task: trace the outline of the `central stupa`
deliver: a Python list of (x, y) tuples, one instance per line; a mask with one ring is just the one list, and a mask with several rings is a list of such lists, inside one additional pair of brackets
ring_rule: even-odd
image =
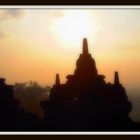
[(118, 72), (115, 72), (114, 80), (113, 84), (105, 82), (105, 75), (99, 75), (96, 68), (96, 64), (90, 53), (88, 51), (88, 43), (86, 38), (83, 39), (83, 44), (82, 48), (83, 50), (78, 59), (76, 63), (76, 68), (74, 74), (66, 76), (67, 80), (65, 84), (61, 84), (59, 74), (56, 74), (56, 81), (53, 87), (52, 87), (49, 100), (42, 103), (41, 104), (45, 112), (44, 122), (44, 126), (49, 130), (78, 130), (76, 131), (83, 130), (83, 131), (90, 130), (108, 130), (124, 128), (128, 128), (131, 124), (131, 120), (129, 117), (129, 113), (132, 107), (131, 103), (128, 99), (124, 87), (120, 84)]

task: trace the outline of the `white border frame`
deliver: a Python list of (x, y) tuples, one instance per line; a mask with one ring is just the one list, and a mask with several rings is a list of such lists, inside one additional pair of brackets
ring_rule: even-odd
[[(35, 6), (30, 5), (24, 6), (26, 5), (21, 6), (21, 5), (12, 6), (6, 5), (8, 6), (5, 5), (1, 6), (0, 5), (0, 9), (16, 9), (14, 8), (19, 9), (140, 9), (140, 5), (125, 6), (111, 6), (113, 5), (107, 6), (95, 6), (87, 5), (83, 6), (69, 5), (71, 6), (67, 5), (62, 6), (56, 5), (43, 6), (45, 5), (38, 6), (34, 5)], [(0, 135), (140, 135), (140, 131), (138, 132), (131, 132), (133, 131), (129, 132), (128, 131), (124, 132), (114, 132), (116, 131), (112, 132), (43, 132), (45, 131), (41, 132), (35, 132), (37, 131), (31, 132), (26, 131), (24, 132), (18, 132), (14, 131), (16, 132), (0, 132)]]
[(15, 5), (11, 6), (7, 5), (2, 5), (4, 6), (0, 6), (0, 9), (10, 8), (11, 9), (17, 8), (18, 9), (22, 8), (25, 9), (29, 9), (27, 8), (34, 9), (45, 9), (43, 8), (48, 9), (94, 9), (92, 8), (97, 9), (139, 9), (140, 7), (140, 5), (129, 6), (125, 5), (127, 6), (120, 5), (122, 6), (115, 6), (111, 5), (107, 6), (102, 6), (102, 5), (100, 6), (96, 5), (98, 6), (94, 5), (96, 6), (87, 5), (83, 6), (73, 5), (62, 5), (64, 6), (60, 5), (61, 6), (57, 5), (52, 5), (46, 6), (42, 5), (40, 6), (32, 5), (34, 6), (30, 5), (25, 6), (27, 5), (20, 6), (22, 5)]

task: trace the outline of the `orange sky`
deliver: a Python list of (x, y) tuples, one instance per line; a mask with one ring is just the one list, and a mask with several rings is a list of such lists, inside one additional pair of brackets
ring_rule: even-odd
[(107, 82), (112, 82), (114, 71), (119, 70), (121, 82), (126, 86), (134, 88), (140, 86), (140, 78), (139, 74), (140, 68), (140, 57), (139, 53), (140, 49), (140, 38), (139, 40), (140, 32), (140, 9), (87, 9), (80, 10), (68, 9), (48, 9), (1, 9), (0, 12), (0, 53), (1, 51), (0, 60), (0, 76), (6, 78), (9, 83), (30, 81), (29, 80), (37, 81), (42, 84), (47, 84), (52, 85), (54, 82), (55, 74), (60, 72), (61, 81), (65, 83), (65, 76), (68, 74), (73, 73), (76, 61), (82, 49), (82, 38), (87, 37), (89, 45), (89, 50), (96, 61), (97, 68), (100, 74), (105, 74)]

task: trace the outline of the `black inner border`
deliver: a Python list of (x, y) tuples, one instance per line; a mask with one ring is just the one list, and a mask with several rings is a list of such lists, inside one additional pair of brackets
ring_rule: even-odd
[(41, 5), (39, 6), (44, 5), (140, 5), (140, 0), (0, 0), (0, 5)]

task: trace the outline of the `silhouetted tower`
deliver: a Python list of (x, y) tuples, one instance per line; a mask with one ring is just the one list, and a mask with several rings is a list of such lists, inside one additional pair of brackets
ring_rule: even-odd
[(81, 84), (81, 81), (85, 81), (83, 82), (84, 84), (86, 80), (87, 81), (90, 81), (94, 76), (94, 80), (95, 79), (97, 75), (97, 71), (95, 61), (92, 57), (90, 53), (88, 51), (88, 43), (86, 38), (84, 38), (83, 41), (82, 51), (83, 51), (80, 55), (76, 63), (76, 68), (74, 74), (76, 77), (80, 77), (76, 79), (80, 81)]
[(85, 37), (83, 40), (83, 54), (86, 54), (84, 55), (88, 54), (88, 46), (87, 39)]
[(76, 68), (73, 74), (67, 75), (67, 80), (65, 84), (60, 84), (59, 74), (56, 74), (56, 81), (54, 86), (52, 87), (49, 100), (42, 104), (45, 111), (45, 115), (46, 125), (49, 129), (56, 130), (66, 130), (70, 131), (77, 130), (106, 130), (113, 128), (124, 127), (129, 125), (130, 121), (129, 117), (129, 113), (131, 110), (131, 103), (128, 99), (125, 90), (122, 85), (120, 85), (118, 73), (119, 72), (115, 71), (114, 84), (109, 84), (104, 80), (105, 76), (103, 75), (99, 75), (96, 68), (96, 64), (94, 59), (88, 50), (88, 43), (86, 38), (83, 38), (82, 52), (76, 62)]
[(59, 74), (56, 74), (56, 79), (55, 83), (56, 85), (60, 85), (60, 79)]
[(120, 85), (118, 72), (116, 71), (115, 71), (114, 84), (116, 85)]

